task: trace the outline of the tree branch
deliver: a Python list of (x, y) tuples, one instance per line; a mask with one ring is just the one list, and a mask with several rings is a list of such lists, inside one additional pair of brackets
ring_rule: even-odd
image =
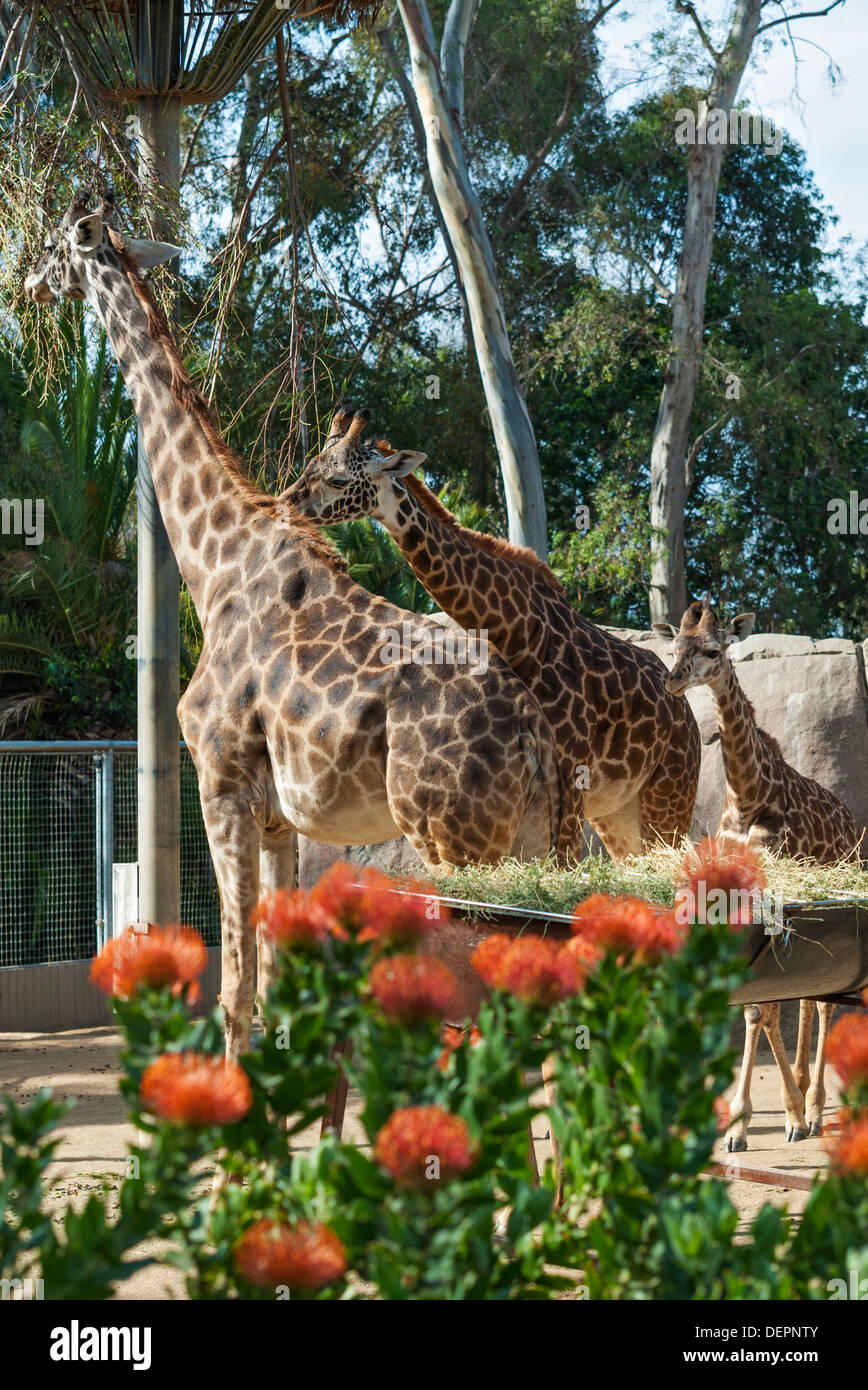
[[(830, 4), (820, 10), (790, 14), (785, 14), (760, 26), (756, 32), (760, 34), (780, 25), (793, 23), (803, 19), (814, 17), (823, 17), (827, 15), (834, 9), (843, 4), (845, 0), (831, 0)], [(775, 3), (781, 4), (781, 0), (775, 0)]]
[(445, 21), (440, 51), (440, 64), (443, 77), (446, 98), (452, 114), (460, 129), (463, 129), (464, 115), (464, 80), (466, 48), (481, 0), (451, 0)]
[(675, 7), (677, 11), (689, 17), (692, 21), (703, 45), (717, 66), (720, 62), (723, 54), (715, 49), (708, 36), (699, 18), (694, 5), (690, 0), (675, 0)]
[(499, 215), (499, 230), (494, 238), (495, 242), (500, 242), (515, 220), (513, 216), (523, 193), (536, 173), (541, 168), (557, 140), (566, 128), (573, 105), (577, 86), (576, 72), (570, 71), (567, 87), (562, 107), (551, 130), (541, 146), (529, 159), (524, 171), (508, 195)]
[[(468, 308), (460, 268), (452, 241), (438, 201), (434, 193), (428, 163), (424, 127), (414, 89), (399, 58), (389, 31), (392, 20), (389, 24), (378, 32), (377, 36), (390, 65), (402, 95), (423, 169), (425, 171), (423, 189), (428, 198), (451, 264), (460, 299), (464, 328), (465, 342), (469, 344), (472, 340)], [(397, 21), (398, 13), (396, 9), (392, 18)]]

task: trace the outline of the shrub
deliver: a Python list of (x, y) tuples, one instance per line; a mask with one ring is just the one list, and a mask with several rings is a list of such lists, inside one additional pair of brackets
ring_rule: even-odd
[[(223, 1060), (221, 1012), (197, 1020), (189, 1013), (204, 955), (189, 932), (126, 939), (97, 958), (92, 977), (111, 993), (125, 1038), (123, 1090), (145, 1142), (132, 1148), (116, 1216), (109, 1219), (105, 1194), (53, 1230), (43, 1213), (41, 1179), (63, 1109), (43, 1094), (28, 1108), (5, 1101), (0, 1144), (9, 1221), (0, 1240), (0, 1274), (42, 1272), (49, 1298), (101, 1297), (145, 1260), (127, 1262), (135, 1244), (158, 1235), (170, 1243), (162, 1259), (183, 1269), (192, 1298), (479, 1300), (549, 1299), (572, 1289), (584, 1297), (611, 1299), (827, 1298), (832, 1281), (866, 1269), (867, 1250), (860, 1245), (868, 1211), (868, 1020), (844, 1019), (830, 1037), (830, 1056), (848, 1088), (842, 1128), (831, 1142), (831, 1172), (816, 1184), (795, 1237), (786, 1214), (766, 1204), (753, 1220), (748, 1240), (735, 1240), (737, 1215), (724, 1185), (706, 1176), (718, 1124), (719, 1096), (732, 1077), (728, 998), (746, 969), (740, 925), (679, 924), (674, 914), (635, 899), (598, 897), (578, 906), (569, 943), (494, 935), (480, 945), (473, 963), (491, 991), (473, 1027), (453, 1027), (454, 982), (446, 964), (430, 955), (446, 910), (420, 885), (405, 893), (376, 871), (336, 866), (312, 893), (273, 893), (255, 915), (277, 951), (277, 975), (263, 1007), (264, 1033), (238, 1062)], [(322, 1119), (341, 1064), (361, 1096), (362, 1144), (328, 1135), (311, 1151), (290, 1151), (288, 1139)], [(529, 1163), (529, 1125), (544, 1108), (560, 1153), (561, 1173), (548, 1164), (538, 1183)], [(557, 1093), (549, 1107), (538, 1103), (535, 1076), (549, 1057)], [(711, 883), (732, 869), (710, 850), (698, 865)]]

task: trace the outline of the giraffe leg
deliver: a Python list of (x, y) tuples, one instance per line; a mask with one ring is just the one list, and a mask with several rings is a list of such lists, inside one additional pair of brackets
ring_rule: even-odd
[(209, 795), (200, 788), (203, 817), (220, 893), (222, 937), (222, 968), (221, 1001), (225, 1016), (226, 1056), (234, 1060), (248, 1048), (254, 1001), (256, 958), (256, 934), (251, 927), (250, 918), (259, 896), (259, 831), (251, 814), (247, 798), (238, 792), (225, 795)]
[[(278, 889), (292, 890), (296, 883), (296, 850), (297, 838), (294, 831), (288, 831), (278, 837), (263, 836), (260, 845), (259, 858), (260, 896)], [(261, 1002), (266, 997), (274, 972), (274, 950), (259, 931), (257, 937), (257, 999)]]
[(602, 817), (589, 817), (593, 826), (612, 858), (617, 859), (641, 854), (643, 848), (642, 817), (640, 801), (638, 797), (618, 810)]
[(765, 1012), (768, 1006), (752, 1004), (744, 1006), (745, 1036), (742, 1063), (737, 1087), (730, 1104), (730, 1113), (736, 1117), (726, 1133), (724, 1149), (728, 1152), (740, 1152), (748, 1149), (747, 1132), (752, 1114), (751, 1091), (752, 1074), (758, 1041), (764, 1022)]
[(782, 1101), (786, 1115), (786, 1135), (788, 1143), (808, 1138), (808, 1128), (805, 1120), (804, 1099), (795, 1081), (784, 1046), (780, 1028), (780, 1004), (776, 1003), (768, 1006), (769, 1011), (763, 1026), (781, 1076), (782, 1086)]
[(819, 1019), (817, 1047), (813, 1073), (806, 1097), (806, 1116), (812, 1137), (822, 1135), (823, 1123), (823, 1114), (826, 1094), (824, 1083), (825, 1051), (828, 1032), (836, 1007), (834, 1003), (820, 1002), (817, 1005)]
[(801, 999), (799, 1003), (799, 1021), (797, 1047), (793, 1070), (793, 1076), (803, 1096), (807, 1093), (810, 1080), (810, 1063), (811, 1041), (815, 1004), (813, 1000)]

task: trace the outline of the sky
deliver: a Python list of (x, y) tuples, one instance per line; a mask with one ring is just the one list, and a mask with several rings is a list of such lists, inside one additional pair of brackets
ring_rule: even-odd
[[(785, 130), (806, 150), (807, 162), (827, 203), (840, 218), (831, 241), (850, 234), (858, 244), (868, 242), (868, 104), (865, 91), (868, 78), (868, 0), (850, 0), (826, 16), (796, 22), (792, 27), (795, 44), (790, 46), (783, 24), (771, 32), (776, 40), (768, 55), (755, 51), (738, 95)], [(649, 35), (658, 27), (671, 27), (674, 10), (673, 0), (625, 0), (626, 21), (618, 5), (601, 25), (600, 32), (607, 74), (619, 84), (614, 103), (625, 107), (638, 97), (646, 83), (657, 90), (662, 69), (649, 61)], [(732, 0), (697, 0), (697, 13), (711, 20), (716, 43), (724, 32), (723, 23), (732, 11)], [(805, 0), (801, 5), (787, 0), (787, 11), (823, 9), (828, 0)], [(677, 33), (694, 32), (690, 19), (676, 15)], [(834, 87), (829, 80), (830, 63), (840, 71)], [(782, 12), (776, 5), (767, 7), (770, 19)]]

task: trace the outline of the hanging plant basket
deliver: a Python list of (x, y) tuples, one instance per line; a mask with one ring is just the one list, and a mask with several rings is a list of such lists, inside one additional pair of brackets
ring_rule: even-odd
[(126, 105), (145, 96), (178, 95), (183, 103), (200, 104), (222, 99), (235, 86), (254, 57), (261, 52), (291, 16), (319, 18), (329, 22), (371, 22), (379, 12), (383, 0), (285, 0), (285, 4), (270, 0), (83, 0), (46, 0), (47, 21), (81, 85), (101, 101)]

